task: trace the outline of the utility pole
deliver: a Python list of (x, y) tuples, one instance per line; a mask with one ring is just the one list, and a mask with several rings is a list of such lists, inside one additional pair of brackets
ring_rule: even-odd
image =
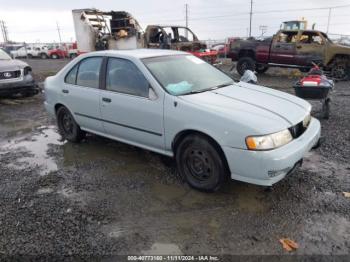
[(57, 31), (58, 31), (59, 39), (60, 45), (62, 43), (60, 29), (57, 21), (56, 20)]
[(331, 17), (332, 8), (329, 8), (328, 20), (327, 24), (327, 28), (326, 32), (328, 35), (330, 23)]
[[(188, 5), (186, 2), (185, 7), (185, 23), (187, 29), (188, 27)], [(185, 37), (188, 38), (188, 30), (185, 30)]]
[(188, 5), (186, 2), (185, 7), (185, 22), (186, 20), (185, 24), (187, 28), (188, 26)]
[(6, 25), (4, 21), (2, 20), (0, 20), (0, 27), (2, 32), (4, 43), (7, 43), (9, 41), (8, 37), (8, 33)]
[(251, 31), (252, 23), (252, 19), (253, 11), (252, 13), (253, 9), (253, 0), (251, 0), (250, 3), (250, 18), (249, 33), (249, 37), (251, 37)]

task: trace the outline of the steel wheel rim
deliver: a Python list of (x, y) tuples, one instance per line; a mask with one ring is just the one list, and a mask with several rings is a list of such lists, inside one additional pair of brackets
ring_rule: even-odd
[(212, 173), (214, 169), (213, 164), (211, 159), (206, 152), (200, 149), (190, 148), (186, 151), (185, 158), (186, 156), (185, 163), (185, 167), (192, 178), (193, 178), (197, 181), (202, 182), (209, 180), (212, 176)]
[(62, 122), (62, 127), (65, 133), (66, 134), (71, 135), (73, 132), (74, 125), (73, 120), (70, 114), (64, 113), (62, 117), (61, 124)]
[(337, 79), (341, 79), (345, 78), (346, 74), (346, 70), (345, 66), (341, 65), (337, 65), (334, 69), (333, 72), (333, 76)]

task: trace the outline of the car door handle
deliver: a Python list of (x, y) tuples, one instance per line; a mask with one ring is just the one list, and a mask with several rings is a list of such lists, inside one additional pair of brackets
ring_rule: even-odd
[(106, 102), (109, 103), (113, 101), (109, 98), (107, 98), (103, 97), (102, 100), (104, 102)]
[(63, 89), (62, 92), (68, 94), (69, 92), (69, 90)]

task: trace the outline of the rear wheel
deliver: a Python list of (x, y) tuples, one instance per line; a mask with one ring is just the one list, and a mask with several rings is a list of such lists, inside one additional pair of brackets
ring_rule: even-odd
[(214, 142), (202, 135), (189, 135), (182, 140), (176, 150), (176, 161), (179, 172), (183, 176), (190, 186), (202, 191), (214, 191), (218, 190), (227, 177), (228, 173), (224, 160), (221, 156)]
[(269, 67), (265, 65), (263, 65), (259, 64), (261, 65), (256, 65), (255, 71), (260, 74), (261, 74), (265, 73), (268, 69)]
[(250, 57), (243, 57), (238, 60), (236, 68), (237, 72), (241, 75), (243, 75), (246, 70), (256, 71), (255, 70), (256, 68), (254, 59), (253, 59)]
[(41, 53), (40, 56), (41, 59), (47, 59), (48, 57), (49, 56), (45, 53)]
[(348, 80), (350, 77), (350, 64), (347, 58), (336, 58), (331, 68), (331, 74), (334, 79), (339, 80)]
[(85, 132), (81, 130), (79, 126), (75, 121), (72, 115), (68, 109), (66, 107), (62, 106), (57, 111), (57, 121), (60, 134), (66, 139), (71, 142), (75, 142), (75, 143), (79, 142), (84, 138), (85, 134)]

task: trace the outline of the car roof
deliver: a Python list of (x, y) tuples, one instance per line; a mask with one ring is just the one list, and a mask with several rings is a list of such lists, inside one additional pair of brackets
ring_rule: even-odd
[[(169, 56), (178, 55), (189, 54), (186, 52), (178, 51), (174, 50), (154, 49), (134, 49), (130, 50), (108, 50), (103, 52), (107, 55), (116, 56), (121, 55), (125, 57), (131, 57), (139, 59), (154, 57), (165, 56)], [(95, 52), (93, 53), (98, 53), (96, 52)]]

